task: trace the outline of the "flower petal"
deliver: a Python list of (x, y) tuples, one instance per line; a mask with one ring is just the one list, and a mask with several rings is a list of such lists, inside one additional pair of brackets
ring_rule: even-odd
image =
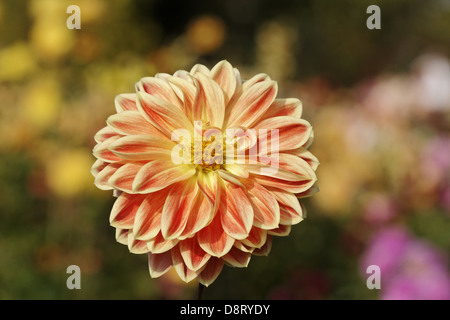
[(153, 278), (157, 278), (166, 273), (172, 266), (172, 255), (170, 251), (168, 251), (163, 253), (159, 254), (148, 253), (148, 264), (150, 276)]
[(251, 253), (258, 256), (267, 256), (270, 252), (272, 245), (272, 237), (271, 235), (267, 235), (267, 238), (265, 243), (261, 248), (257, 248)]
[(174, 105), (162, 99), (144, 92), (138, 92), (137, 106), (142, 115), (152, 124), (161, 131), (166, 134), (167, 137), (171, 137), (172, 133), (177, 129), (183, 128), (193, 133), (193, 125), (183, 112), (180, 112), (180, 109)]
[(129, 193), (134, 193), (132, 189), (132, 185), (136, 175), (142, 167), (143, 167), (144, 163), (134, 162), (130, 162), (132, 163), (127, 163), (123, 165), (114, 172), (108, 180), (108, 184), (115, 189)]
[(223, 267), (223, 260), (218, 258), (212, 257), (208, 262), (202, 272), (199, 274), (198, 278), (200, 283), (207, 287), (213, 282), (216, 280), (220, 273)]
[(180, 253), (188, 269), (193, 270), (191, 271), (196, 271), (200, 269), (207, 263), (211, 256), (204, 251), (199, 245), (198, 242), (197, 237), (192, 237), (179, 242)]
[(315, 172), (319, 165), (320, 164), (318, 159), (310, 152), (305, 148), (304, 147), (300, 147), (300, 148), (292, 150), (285, 152), (299, 157), (306, 161), (311, 167)]
[(236, 79), (236, 84), (237, 84), (235, 92), (236, 91), (237, 91), (241, 88), (242, 84), (242, 79), (240, 73), (240, 72), (237, 68), (233, 68), (235, 77)]
[(257, 83), (269, 81), (271, 80), (269, 76), (268, 75), (264, 73), (259, 73), (261, 74), (257, 74), (251, 78), (243, 82), (242, 87), (243, 91), (247, 90)]
[(241, 239), (242, 243), (250, 247), (260, 248), (265, 244), (267, 237), (267, 230), (265, 230), (255, 227), (253, 227), (250, 232), (248, 237), (242, 240)]
[(108, 183), (108, 182), (110, 178), (123, 164), (117, 163), (111, 163), (104, 167), (97, 175), (95, 179), (94, 183), (96, 187), (102, 190), (109, 190), (113, 189)]
[(241, 240), (236, 240), (233, 246), (234, 247), (243, 252), (250, 253), (252, 253), (253, 252), (255, 248), (253, 247), (248, 246), (244, 244), (243, 244)]
[(200, 73), (206, 75), (206, 76), (210, 76), (210, 70), (205, 66), (201, 64), (197, 64), (193, 66), (190, 71), (190, 74), (195, 75), (196, 73)]
[(309, 164), (305, 160), (300, 157), (286, 153), (281, 153), (277, 156), (279, 156), (279, 166), (281, 170), (285, 170), (291, 172), (301, 178), (297, 179), (296, 177), (294, 180), (311, 180), (316, 181), (317, 179), (316, 175)]
[(289, 98), (285, 99), (275, 99), (267, 110), (263, 115), (259, 121), (266, 119), (274, 117), (283, 116), (288, 116), (296, 118), (300, 118), (302, 114), (302, 103), (299, 99), (293, 98)]
[(170, 74), (166, 73), (156, 73), (154, 77), (157, 78), (164, 80), (168, 80), (166, 79), (171, 76)]
[(240, 268), (247, 267), (249, 262), (250, 262), (251, 257), (251, 253), (249, 252), (244, 252), (235, 247), (233, 247), (226, 255), (221, 258), (228, 264), (234, 267), (238, 267)]
[(172, 150), (175, 145), (172, 141), (166, 138), (149, 135), (145, 134), (133, 135), (125, 136), (116, 140), (109, 145), (109, 150), (122, 160), (154, 160), (163, 157), (170, 159)]
[[(316, 179), (316, 175), (309, 165), (301, 158), (291, 155), (282, 153), (272, 159), (260, 157), (258, 159), (258, 164), (242, 164), (241, 166), (245, 168), (248, 172), (254, 175), (273, 177), (279, 179), (289, 181), (308, 181)], [(265, 163), (270, 163), (270, 165), (266, 165)]]
[[(218, 84), (210, 78), (207, 77), (201, 73), (196, 76), (199, 84), (200, 103), (202, 103), (203, 108), (203, 112), (206, 113), (206, 119), (212, 127), (222, 128), (225, 112), (225, 101), (224, 94), (222, 90)], [(194, 118), (193, 121), (203, 120)]]
[(310, 188), (314, 184), (317, 179), (315, 173), (305, 160), (290, 154), (279, 153), (278, 158), (278, 168), (274, 167), (267, 171), (262, 170), (263, 166), (259, 165), (243, 165), (252, 175), (255, 181), (264, 186), (279, 188), (292, 193), (300, 193)]
[(200, 230), (207, 226), (213, 218), (215, 213), (214, 210), (214, 206), (203, 193), (199, 191), (196, 201), (189, 215), (188, 220), (184, 229), (182, 233), (179, 237), (180, 239), (184, 239), (188, 237), (191, 237)]
[(230, 172), (222, 169), (218, 169), (220, 170), (216, 170), (217, 173), (223, 180), (244, 188), (244, 186), (237, 176), (236, 176)]
[(167, 161), (159, 160), (154, 160), (143, 166), (137, 174), (133, 183), (133, 192), (142, 193), (148, 193), (157, 191), (177, 182), (185, 180), (194, 175), (196, 171), (195, 167), (188, 165), (184, 165), (174, 166)]
[(221, 188), (218, 187), (220, 182), (218, 174), (214, 171), (206, 172), (206, 173), (201, 170), (199, 170), (197, 174), (197, 182), (200, 189), (204, 195), (209, 201), (213, 206), (213, 210), (212, 215), (214, 216), (219, 208), (220, 198), (220, 192)]
[(251, 127), (264, 113), (272, 103), (277, 93), (277, 82), (269, 80), (257, 83), (253, 85), (246, 90), (244, 90), (242, 94), (235, 103), (230, 111), (228, 120), (227, 127), (238, 126)]
[(159, 232), (156, 237), (153, 238), (147, 242), (147, 246), (151, 253), (156, 254), (163, 253), (170, 250), (176, 246), (178, 244), (179, 240), (177, 239), (167, 240), (163, 237), (161, 232)]
[(129, 229), (133, 228), (134, 221), (136, 213), (145, 197), (141, 195), (134, 195), (128, 194), (124, 192), (118, 197), (113, 206), (109, 220), (112, 227), (123, 229)]
[(100, 130), (95, 134), (94, 139), (99, 144), (108, 139), (115, 136), (122, 136), (117, 132), (110, 126), (106, 126)]
[(162, 213), (161, 220), (161, 231), (164, 238), (168, 240), (177, 238), (183, 231), (185, 227), (196, 200), (199, 189), (195, 179), (190, 179), (187, 181), (174, 184), (171, 188), (166, 199)]
[(204, 251), (213, 256), (221, 257), (229, 252), (233, 245), (234, 239), (229, 236), (223, 229), (221, 221), (219, 214), (217, 214), (210, 224), (198, 232), (197, 237), (200, 246)]
[(307, 189), (310, 188), (312, 182), (307, 180), (299, 181), (290, 181), (264, 176), (256, 176), (256, 175), (253, 177), (255, 181), (262, 185), (266, 187), (273, 187), (283, 189), (290, 192), (294, 193), (298, 192), (302, 192)]
[(281, 236), (288, 236), (291, 230), (291, 225), (286, 225), (280, 224), (278, 228), (271, 230), (268, 231), (268, 235)]
[(147, 242), (138, 240), (133, 237), (133, 234), (131, 229), (128, 233), (128, 248), (130, 252), (136, 254), (140, 254), (149, 253), (150, 250), (149, 249), (147, 245)]
[(228, 163), (241, 163), (240, 160), (244, 160), (243, 158), (246, 154), (247, 149), (248, 151), (247, 156), (251, 151), (253, 152), (257, 150), (258, 136), (256, 130), (250, 129), (240, 126), (236, 126), (234, 127), (228, 127), (226, 130), (226, 139), (224, 149), (225, 149), (226, 161)]
[(318, 186), (315, 183), (312, 187), (305, 191), (300, 193), (297, 193), (295, 194), (297, 198), (306, 198), (311, 196), (320, 191)]
[(91, 170), (91, 174), (95, 177), (93, 178), (97, 177), (98, 173), (99, 173), (110, 163), (106, 162), (105, 162), (99, 159), (97, 159), (92, 166), (90, 172)]
[[(312, 132), (312, 128), (309, 122), (305, 120), (286, 116), (277, 116), (279, 117), (268, 118), (257, 123), (254, 128), (258, 130), (259, 135), (259, 139), (265, 140), (261, 135), (261, 129), (267, 129), (267, 141), (271, 141), (269, 133), (273, 130), (278, 130), (278, 151), (290, 150), (298, 148), (307, 142)], [(267, 148), (259, 148), (259, 154), (267, 153)], [(260, 145), (261, 147), (261, 140)]]
[(314, 132), (312, 129), (312, 131), (309, 138), (308, 139), (302, 146), (303, 148), (308, 149), (309, 149), (312, 144), (314, 140)]
[(296, 196), (292, 193), (281, 190), (273, 189), (270, 191), (278, 202), (280, 207), (280, 224), (289, 225), (293, 225), (298, 223), (302, 221), (303, 217), (302, 208), (299, 201)]
[(122, 111), (132, 110), (137, 111), (136, 100), (136, 95), (135, 93), (132, 93), (128, 94), (119, 94), (115, 99), (115, 106), (117, 113), (124, 112)]
[(153, 77), (144, 77), (138, 82), (137, 87), (138, 92), (145, 92), (153, 96), (163, 100), (181, 109), (182, 105), (180, 99), (179, 99), (170, 85), (165, 79)]
[(262, 73), (258, 74), (247, 80), (242, 80), (238, 69), (234, 68), (237, 85), (234, 96), (231, 99), (227, 105), (226, 112), (227, 117), (235, 104), (242, 95), (244, 91), (246, 91), (255, 84), (260, 82), (267, 81), (271, 80), (269, 76), (266, 74)]
[(219, 213), (224, 231), (230, 236), (235, 239), (243, 239), (248, 236), (253, 223), (254, 217), (253, 208), (242, 187), (236, 185), (223, 180), (221, 187), (221, 202), (219, 206)]
[(176, 247), (171, 250), (172, 258), (172, 262), (175, 269), (177, 273), (182, 280), (186, 282), (189, 282), (196, 278), (202, 270), (202, 269), (195, 271), (192, 270), (188, 268), (184, 261), (179, 248), (177, 247)]
[(202, 121), (206, 120), (206, 115), (203, 114), (204, 104), (204, 100), (203, 95), (200, 90), (201, 90), (201, 86), (196, 78), (192, 77), (193, 83), (195, 90), (196, 94), (192, 105), (191, 115), (191, 119), (193, 122), (198, 121)]
[(234, 95), (237, 85), (237, 80), (236, 76), (235, 71), (232, 66), (228, 61), (224, 60), (218, 63), (212, 68), (211, 73), (211, 78), (217, 82), (222, 89), (224, 93), (225, 101), (225, 106), (230, 100)]
[(178, 71), (174, 72), (173, 76), (176, 77), (186, 80), (190, 81), (191, 79), (191, 75), (188, 71), (182, 70), (176, 70)]
[(249, 176), (249, 174), (247, 170), (242, 166), (238, 164), (224, 164), (224, 169), (234, 175), (240, 178), (248, 178)]
[(127, 229), (116, 229), (115, 236), (117, 242), (121, 244), (128, 245), (128, 234), (129, 230)]
[(251, 181), (247, 181), (246, 186), (247, 191), (249, 195), (249, 199), (253, 207), (254, 217), (253, 225), (259, 228), (264, 229), (272, 229), (277, 227), (280, 221), (280, 209), (278, 203), (272, 193), (265, 188), (261, 185), (255, 182)]
[(93, 155), (98, 159), (102, 160), (106, 162), (117, 162), (122, 160), (117, 155), (110, 151), (110, 147), (115, 141), (119, 140), (122, 136), (121, 135), (117, 135), (111, 137), (96, 145), (93, 149)]
[(193, 113), (192, 109), (196, 98), (198, 93), (195, 85), (191, 82), (185, 79), (177, 77), (168, 77), (167, 80), (171, 85), (177, 88), (180, 95), (183, 102), (183, 108), (184, 112), (189, 119), (193, 122), (192, 113)]
[(155, 237), (160, 232), (161, 228), (161, 218), (162, 210), (168, 194), (168, 190), (164, 189), (162, 190), (145, 195), (144, 194), (145, 198), (136, 213), (135, 219), (133, 227), (133, 234), (136, 239), (141, 240), (149, 240)]
[(162, 138), (165, 138), (165, 135), (145, 119), (143, 117), (138, 111), (123, 111), (123, 112), (110, 116), (107, 120), (108, 125), (116, 131), (121, 134), (126, 135), (136, 135), (145, 134)]

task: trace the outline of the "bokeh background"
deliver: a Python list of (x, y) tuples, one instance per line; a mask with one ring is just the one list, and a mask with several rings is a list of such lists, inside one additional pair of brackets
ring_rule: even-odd
[[(197, 283), (183, 284), (173, 272), (157, 280), (149, 277), (146, 255), (134, 255), (116, 241), (107, 219), (114, 200), (111, 193), (95, 189), (91, 175), (93, 134), (105, 125), (106, 117), (114, 112), (114, 97), (120, 93), (133, 92), (135, 84), (141, 77), (189, 68), (197, 62), (210, 66), (225, 58), (238, 68), (245, 79), (263, 71), (279, 82), (279, 97), (298, 97), (303, 101), (304, 117), (313, 124), (316, 138), (311, 150), (321, 161), (318, 172), (320, 193), (305, 201), (309, 218), (293, 228), (289, 237), (275, 238), (269, 257), (253, 257), (247, 269), (225, 267), (217, 281), (204, 292), (206, 299), (450, 299), (449, 251), (450, 237), (450, 0), (359, 0), (326, 1), (322, 0), (133, 1), (127, 0), (1, 0), (0, 5), (0, 299), (189, 299), (195, 297)], [(373, 264), (380, 265), (382, 285), (380, 290), (366, 288), (366, 267)], [(375, 3), (381, 7), (381, 30), (368, 30), (366, 7)], [(71, 3), (81, 7), (81, 30), (68, 30), (66, 9)], [(66, 268), (73, 264), (81, 267), (81, 290), (68, 290)]]

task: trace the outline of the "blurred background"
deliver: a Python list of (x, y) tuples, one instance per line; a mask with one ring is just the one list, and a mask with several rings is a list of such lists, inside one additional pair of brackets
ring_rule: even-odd
[[(172, 272), (159, 279), (150, 279), (146, 255), (134, 255), (116, 241), (108, 219), (114, 199), (111, 192), (96, 190), (90, 172), (94, 133), (105, 125), (106, 118), (114, 112), (114, 97), (120, 93), (134, 92), (134, 85), (141, 77), (191, 68), (196, 62), (211, 66), (224, 58), (239, 68), (244, 79), (263, 71), (279, 83), (279, 97), (297, 97), (303, 101), (305, 119), (313, 124), (316, 138), (311, 150), (321, 161), (318, 171), (320, 193), (305, 201), (309, 218), (293, 228), (289, 237), (275, 238), (269, 257), (253, 257), (247, 269), (225, 267), (217, 281), (204, 292), (207, 299), (450, 299), (449, 249), (450, 237), (450, 0), (351, 1), (235, 0), (220, 1), (40, 0), (0, 0), (0, 299), (189, 299), (195, 297), (196, 283), (184, 284)], [(381, 290), (366, 288), (366, 267), (374, 264), (381, 267)], [(81, 10), (81, 30), (70, 30), (66, 28), (67, 6), (77, 4)], [(366, 8), (373, 3), (381, 7), (381, 30), (368, 30)], [(73, 264), (81, 267), (81, 290), (67, 290), (67, 267)]]

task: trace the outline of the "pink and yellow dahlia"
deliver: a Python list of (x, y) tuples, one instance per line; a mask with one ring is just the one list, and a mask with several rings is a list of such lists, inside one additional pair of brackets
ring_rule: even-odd
[(177, 71), (172, 75), (161, 73), (140, 80), (136, 85), (136, 93), (118, 95), (115, 101), (116, 113), (107, 119), (107, 125), (95, 135), (96, 145), (92, 151), (97, 159), (92, 168), (96, 186), (101, 189), (120, 191), (110, 216), (110, 224), (116, 228), (116, 240), (126, 245), (132, 253), (148, 253), (150, 274), (153, 278), (161, 276), (173, 266), (182, 280), (188, 282), (196, 278), (206, 287), (215, 280), (221, 271), (224, 263), (237, 267), (247, 267), (252, 254), (267, 255), (271, 247), (272, 236), (284, 236), (289, 234), (291, 226), (303, 220), (306, 211), (298, 199), (314, 194), (318, 160), (307, 150), (312, 143), (313, 133), (311, 125), (301, 118), (302, 106), (298, 99), (276, 99), (277, 83), (264, 74), (258, 74), (246, 81), (241, 80), (239, 71), (226, 61), (221, 61), (210, 70), (202, 65), (196, 65), (189, 71)]

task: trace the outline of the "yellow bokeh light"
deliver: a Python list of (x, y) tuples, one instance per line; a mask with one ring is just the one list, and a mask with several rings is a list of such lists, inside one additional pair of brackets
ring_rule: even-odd
[(187, 39), (193, 50), (200, 54), (205, 54), (210, 53), (217, 49), (222, 45), (225, 38), (225, 26), (222, 20), (216, 17), (210, 16), (203, 16), (194, 20), (189, 26), (187, 32)]
[(45, 61), (53, 61), (58, 60), (65, 56), (72, 49), (75, 39), (75, 35), (76, 31), (68, 29), (65, 20), (60, 21), (59, 19), (53, 20), (38, 20), (32, 27), (30, 37), (32, 46), (40, 58)]
[(55, 0), (31, 0), (28, 7), (30, 14), (33, 18), (45, 20), (53, 17), (61, 15), (61, 18), (64, 18), (66, 14), (66, 8), (71, 4), (65, 1)]
[(5, 48), (0, 51), (0, 81), (17, 81), (22, 79), (31, 73), (36, 69), (36, 62), (31, 49), (25, 42), (18, 42)]
[(21, 102), (22, 109), (21, 110), (21, 116), (28, 123), (39, 129), (43, 129), (48, 127), (54, 123), (60, 111), (62, 100), (61, 98), (60, 87), (56, 79), (46, 77), (37, 80), (30, 85), (24, 92)]
[(90, 168), (92, 164), (92, 158), (90, 152), (84, 149), (71, 149), (73, 150), (63, 151), (50, 159), (47, 168), (47, 178), (50, 189), (56, 194), (63, 197), (73, 197), (93, 187), (92, 186), (93, 179), (90, 173)]

